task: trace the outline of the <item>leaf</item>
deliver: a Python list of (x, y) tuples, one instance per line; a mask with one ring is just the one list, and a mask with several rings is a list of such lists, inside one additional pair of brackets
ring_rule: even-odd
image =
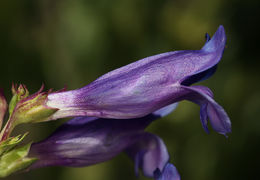
[(12, 150), (2, 155), (0, 159), (0, 177), (5, 177), (13, 173), (26, 168), (38, 159), (34, 158), (31, 158), (27, 157), (28, 153), (30, 149), (31, 143), (30, 143), (26, 145)]

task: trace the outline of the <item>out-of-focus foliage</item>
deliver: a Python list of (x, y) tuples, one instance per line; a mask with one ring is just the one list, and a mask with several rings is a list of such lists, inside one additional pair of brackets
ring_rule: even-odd
[[(215, 180), (246, 179), (256, 179), (258, 170), (260, 141), (260, 130), (259, 111), (260, 103), (259, 66), (260, 58), (258, 46), (260, 29), (258, 25), (259, 17), (259, 1), (255, 0), (242, 1), (206, 0), (162, 0), (158, 1), (144, 0), (32, 0), (14, 1), (1, 1), (0, 8), (0, 86), (5, 89), (5, 93), (10, 101), (11, 92), (10, 88), (12, 82), (26, 84), (31, 92), (36, 91), (44, 81), (48, 88), (61, 89), (65, 84), (70, 89), (79, 88), (94, 80), (101, 75), (109, 71), (144, 57), (168, 51), (183, 49), (199, 49), (204, 43), (204, 33), (208, 32), (213, 35), (219, 24), (223, 24), (226, 30), (227, 38), (227, 47), (216, 74), (211, 78), (203, 83), (211, 88), (215, 94), (215, 98), (226, 110), (231, 118), (233, 131), (227, 140), (213, 131), (210, 135), (205, 134), (199, 122), (199, 107), (191, 103), (182, 102), (174, 113), (163, 119), (157, 121), (150, 126), (148, 130), (157, 134), (164, 140), (169, 149), (172, 161), (178, 169), (183, 179)], [(45, 168), (26, 173), (13, 175), (5, 179), (12, 180), (36, 179), (75, 180), (89, 179), (98, 180), (135, 179), (133, 163), (123, 154), (111, 161), (91, 167), (79, 168)], [(27, 126), (21, 125), (17, 132), (32, 131), (26, 139), (37, 141), (44, 138), (58, 126), (63, 120)]]

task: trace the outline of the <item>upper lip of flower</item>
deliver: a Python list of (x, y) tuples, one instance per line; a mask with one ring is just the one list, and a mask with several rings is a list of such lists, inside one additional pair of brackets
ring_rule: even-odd
[(221, 24), (218, 29), (212, 38), (211, 40), (210, 37), (207, 33), (206, 36), (206, 42), (205, 44), (200, 51), (201, 51), (207, 54), (207, 53), (213, 55), (208, 62), (204, 65), (197, 71), (187, 77), (186, 77), (179, 82), (184, 85), (189, 85), (193, 83), (200, 81), (198, 80), (202, 80), (206, 79), (214, 73), (216, 69), (216, 67), (222, 56), (222, 54), (224, 50), (226, 42), (226, 39), (224, 27)]

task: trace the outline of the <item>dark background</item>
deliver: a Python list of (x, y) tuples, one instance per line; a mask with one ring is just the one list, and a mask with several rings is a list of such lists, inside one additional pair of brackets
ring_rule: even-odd
[[(220, 24), (224, 25), (227, 37), (227, 48), (214, 76), (200, 84), (210, 87), (214, 93), (216, 101), (222, 105), (230, 116), (232, 123), (232, 132), (228, 139), (212, 131), (209, 136), (203, 131), (199, 118), (199, 107), (189, 102), (181, 102), (176, 111), (168, 116), (153, 123), (147, 130), (160, 136), (165, 142), (171, 155), (171, 160), (177, 167), (183, 180), (204, 180), (257, 179), (259, 172), (260, 123), (259, 116), (260, 99), (259, 82), (259, 17), (259, 1), (255, 0), (240, 1), (234, 0), (123, 0), (62, 0), (1, 0), (0, 5), (0, 85), (10, 101), (11, 95), (11, 82), (26, 84), (31, 93), (37, 91), (43, 83), (48, 88), (60, 89), (67, 85), (69, 90), (84, 86), (103, 74), (109, 71), (145, 57), (164, 52), (185, 49), (199, 49), (204, 43), (204, 34), (207, 32), (212, 35)], [(76, 180), (88, 179), (93, 180), (135, 180), (133, 164), (123, 153), (122, 154), (112, 160), (98, 165), (82, 168), (47, 168), (10, 176), (4, 179), (13, 180), (31, 180), (35, 179)], [(27, 141), (37, 141), (47, 136), (64, 120), (30, 125), (23, 125), (17, 128), (15, 133), (30, 131)], [(147, 179), (141, 176), (140, 180)]]

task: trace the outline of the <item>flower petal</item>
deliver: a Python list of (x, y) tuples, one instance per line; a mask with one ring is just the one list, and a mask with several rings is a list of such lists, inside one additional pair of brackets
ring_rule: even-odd
[(201, 106), (200, 115), (203, 127), (204, 128), (206, 132), (208, 132), (207, 123), (207, 121), (208, 117), (209, 117), (212, 128), (219, 133), (225, 135), (231, 132), (231, 123), (229, 118), (225, 111), (219, 104), (214, 101), (212, 92), (211, 92), (209, 88), (202, 86), (194, 86), (190, 87), (184, 86), (180, 86), (181, 89), (186, 93), (183, 98), (194, 102)]
[(173, 164), (168, 163), (164, 168), (162, 172), (158, 169), (157, 170), (156, 172), (155, 170), (154, 176), (155, 180), (180, 180), (180, 176), (176, 168)]
[(140, 137), (139, 141), (130, 147), (126, 150), (127, 154), (135, 160), (135, 168), (136, 174), (137, 176), (140, 167), (143, 171), (144, 175), (148, 177), (153, 177), (154, 172), (157, 168), (158, 169), (162, 171), (164, 167), (167, 163), (169, 159), (169, 155), (166, 147), (163, 141), (157, 136), (149, 133), (145, 133)]
[(157, 116), (159, 117), (157, 118), (162, 117), (166, 116), (172, 112), (177, 108), (178, 104), (179, 103), (174, 103), (172, 104), (171, 104), (160, 109), (152, 113), (152, 115)]
[(198, 82), (206, 79), (210, 77), (216, 71), (217, 65), (221, 58), (225, 47), (226, 41), (226, 37), (224, 28), (221, 24), (218, 29), (214, 35), (211, 40), (208, 34), (206, 34), (206, 42), (204, 46), (202, 47), (201, 52), (202, 53), (208, 54), (208, 56), (204, 57), (208, 60), (202, 59), (203, 60), (196, 62), (200, 64), (201, 68), (197, 71), (184, 78), (181, 83), (181, 84), (186, 85), (190, 85), (196, 82)]
[[(202, 49), (203, 51), (210, 52), (223, 51), (225, 46), (226, 40), (225, 31), (223, 26), (221, 24), (218, 28), (218, 29), (212, 38), (206, 42)], [(216, 59), (217, 62), (220, 59)]]

